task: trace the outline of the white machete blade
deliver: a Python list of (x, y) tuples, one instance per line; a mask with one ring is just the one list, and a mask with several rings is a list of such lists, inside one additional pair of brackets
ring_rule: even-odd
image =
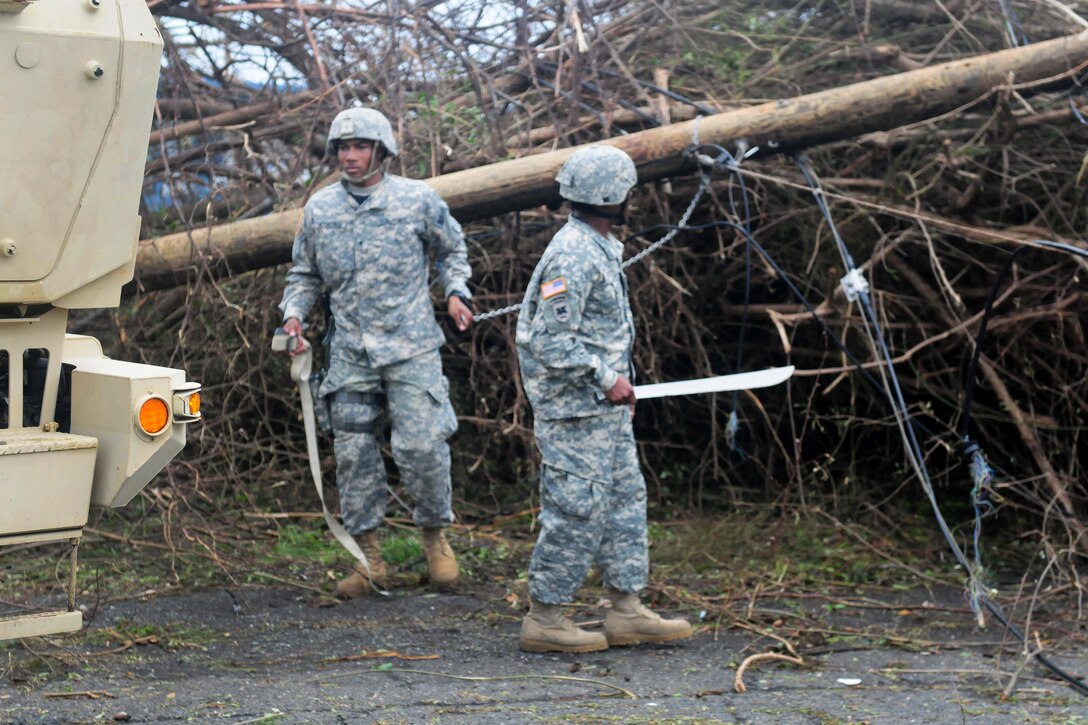
[(794, 373), (794, 365), (755, 371), (700, 379), (635, 386), (634, 390), (637, 400), (704, 393), (753, 389), (773, 386), (786, 380)]

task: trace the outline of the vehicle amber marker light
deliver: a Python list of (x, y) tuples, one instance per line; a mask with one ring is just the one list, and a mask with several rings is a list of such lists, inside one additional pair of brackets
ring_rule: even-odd
[(173, 404), (172, 409), (174, 421), (178, 423), (189, 423), (201, 419), (201, 397), (200, 393), (201, 387), (199, 383), (188, 382), (173, 391)]
[(162, 433), (167, 427), (170, 417), (169, 407), (163, 398), (155, 396), (148, 396), (138, 403), (136, 421), (138, 429), (147, 436), (154, 437)]

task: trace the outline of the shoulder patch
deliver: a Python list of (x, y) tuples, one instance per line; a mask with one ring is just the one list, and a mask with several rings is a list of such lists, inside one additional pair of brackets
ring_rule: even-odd
[(569, 302), (566, 296), (562, 296), (554, 299), (550, 302), (554, 318), (561, 323), (565, 323), (570, 320), (571, 314)]
[(543, 301), (555, 296), (568, 291), (564, 277), (558, 277), (541, 285), (541, 293)]

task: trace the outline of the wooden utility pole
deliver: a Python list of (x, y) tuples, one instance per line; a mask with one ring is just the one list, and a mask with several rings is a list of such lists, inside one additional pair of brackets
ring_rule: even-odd
[[(765, 153), (801, 149), (926, 120), (954, 110), (1008, 84), (1045, 84), (1048, 89), (1071, 83), (1075, 71), (1088, 64), (1088, 31), (1080, 34), (938, 65), (653, 129), (605, 141), (625, 150), (636, 162), (641, 182), (651, 181), (691, 171), (694, 163), (682, 153), (691, 146), (697, 123), (700, 142), (732, 146), (741, 138)], [(169, 287), (202, 265), (221, 275), (287, 262), (301, 211), (297, 209), (253, 219), (142, 241), (136, 265), (138, 282), (146, 289)], [(555, 173), (576, 148), (568, 149), (506, 161), (428, 179), (461, 222), (541, 205), (556, 198)]]

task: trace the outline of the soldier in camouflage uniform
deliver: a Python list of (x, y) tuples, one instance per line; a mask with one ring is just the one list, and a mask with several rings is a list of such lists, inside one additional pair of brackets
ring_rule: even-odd
[[(535, 416), (535, 435), (543, 460), (540, 474), (541, 530), (532, 557), (529, 573), (531, 604), (521, 628), (520, 647), (528, 651), (586, 652), (647, 641), (660, 642), (690, 637), (693, 631), (685, 620), (665, 620), (641, 605), (637, 594), (647, 583), (646, 487), (640, 470), (632, 429), (635, 401), (631, 352), (634, 329), (626, 279), (621, 267), (622, 245), (609, 231), (614, 223), (623, 223), (627, 196), (637, 180), (635, 166), (625, 152), (610, 146), (594, 146), (574, 153), (559, 172), (560, 194), (571, 202), (572, 216), (549, 244), (535, 270), (524, 299), (517, 326), (516, 343), (523, 381)], [(611, 590), (612, 605), (606, 617), (604, 634), (582, 630), (562, 614), (559, 605), (572, 600), (592, 565), (596, 565)]]
[[(316, 192), (306, 205), (293, 248), (293, 262), (281, 303), (284, 331), (302, 338), (302, 322), (323, 294), (328, 294), (334, 330), (328, 346), (328, 372), (316, 395), (329, 404), (337, 466), (337, 480), (344, 523), (368, 558), (374, 583), (383, 587), (386, 576), (377, 529), (382, 524), (388, 495), (385, 469), (379, 448), (384, 408), (392, 420), (391, 448), (401, 477), (415, 502), (414, 522), (421, 527), (431, 582), (449, 586), (460, 578), (457, 563), (442, 530), (452, 522), (449, 438), (458, 428), (438, 350), (446, 339), (435, 318), (428, 287), (428, 253), (434, 254), (449, 313), (460, 331), (467, 330), (474, 318), (468, 306), (470, 269), (462, 229), (440, 197), (426, 184), (387, 173), (386, 161), (398, 153), (390, 122), (377, 110), (356, 108), (338, 113), (330, 128), (326, 152), (336, 155), (341, 169), (341, 182)], [(340, 595), (353, 598), (369, 592), (371, 583), (361, 565), (337, 586)]]

